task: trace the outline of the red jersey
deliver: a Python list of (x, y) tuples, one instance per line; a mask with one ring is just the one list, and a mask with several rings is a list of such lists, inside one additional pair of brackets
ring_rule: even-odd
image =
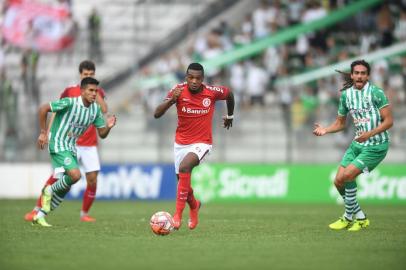
[(222, 86), (211, 86), (203, 84), (203, 89), (201, 92), (194, 94), (190, 92), (186, 82), (174, 86), (167, 95), (167, 99), (171, 99), (174, 88), (183, 87), (183, 90), (178, 98), (176, 103), (178, 119), (178, 125), (177, 125), (175, 141), (176, 143), (184, 145), (196, 143), (201, 143), (212, 144), (212, 120), (215, 108), (215, 102), (218, 100), (225, 100), (229, 94), (229, 88)]
[[(98, 142), (97, 138), (96, 129), (94, 125), (90, 125), (88, 129), (79, 137), (77, 141), (77, 145), (82, 146), (97, 146)], [(66, 88), (62, 93), (60, 97), (60, 98), (71, 97), (77, 97), (81, 95), (81, 90), (79, 85), (74, 85), (76, 86), (71, 86)], [(98, 88), (98, 95), (99, 93), (104, 100), (105, 97), (105, 93), (103, 89), (102, 88)]]

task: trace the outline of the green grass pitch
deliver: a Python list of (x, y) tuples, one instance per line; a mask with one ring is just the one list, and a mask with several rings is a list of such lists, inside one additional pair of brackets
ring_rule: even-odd
[(174, 208), (174, 202), (154, 202), (122, 201), (116, 202), (96, 201), (91, 213), (97, 218), (97, 223), (87, 224), (81, 223), (78, 217), (81, 201), (67, 201), (47, 219), (54, 226), (50, 228), (34, 227), (23, 220), (23, 215), (34, 205), (34, 200), (0, 200), (0, 270), (27, 269), (115, 269), (191, 269), (325, 269), (406, 269), (406, 206), (387, 206), (367, 205), (363, 207), (372, 222), (368, 229), (359, 232), (333, 231), (328, 229), (327, 224), (339, 217), (343, 210), (342, 206), (335, 205), (254, 203), (238, 203), (208, 204), (202, 206), (199, 225), (193, 232), (186, 227), (187, 212), (181, 229), (166, 236), (156, 236), (150, 231), (149, 218), (155, 211), (164, 210), (171, 212)]

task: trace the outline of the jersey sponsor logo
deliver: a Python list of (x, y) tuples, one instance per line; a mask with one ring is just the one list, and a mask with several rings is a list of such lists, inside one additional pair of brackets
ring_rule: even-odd
[(210, 110), (210, 108), (206, 109), (196, 109), (188, 108), (184, 106), (182, 108), (182, 112), (189, 114), (208, 114)]
[(224, 92), (222, 88), (221, 87), (211, 86), (206, 86), (206, 88), (210, 90), (219, 92), (223, 93)]
[(353, 119), (354, 124), (356, 125), (359, 124), (368, 123), (372, 120), (368, 117), (366, 118)]
[(366, 113), (371, 111), (372, 109), (372, 107), (370, 106), (367, 108), (352, 109), (350, 110), (351, 114), (358, 113)]
[(205, 107), (209, 107), (211, 103), (211, 100), (208, 98), (204, 98), (202, 102), (203, 106)]
[(78, 134), (80, 133), (76, 133), (72, 131), (69, 131), (67, 134), (68, 137), (73, 138), (79, 138), (82, 134), (83, 133)]
[(88, 126), (86, 125), (82, 125), (78, 123), (72, 122), (71, 124), (70, 122), (70, 126), (73, 128), (85, 128)]

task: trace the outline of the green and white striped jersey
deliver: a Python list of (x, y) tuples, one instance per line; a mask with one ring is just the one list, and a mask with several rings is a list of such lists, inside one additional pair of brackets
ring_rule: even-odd
[(85, 107), (81, 96), (77, 97), (71, 98), (64, 98), (56, 101), (50, 102), (51, 111), (56, 113), (55, 117), (50, 130), (49, 137), (49, 144), (48, 149), (50, 153), (56, 153), (64, 151), (70, 151), (76, 154), (76, 142), (79, 136), (83, 134), (90, 125), (94, 124), (96, 128), (101, 128), (105, 126), (105, 121), (100, 107), (96, 102), (92, 103), (89, 107)]
[[(362, 132), (366, 132), (372, 130), (378, 126), (382, 122), (380, 111), (382, 108), (389, 105), (387, 97), (385, 95), (383, 90), (376, 86), (368, 82), (361, 91), (353, 87), (343, 90), (340, 99), (338, 111), (338, 115), (346, 116), (348, 112), (351, 114), (355, 126), (356, 138)], [(372, 145), (378, 145), (389, 141), (389, 135), (388, 131), (384, 131), (370, 138), (366, 141), (360, 144), (365, 146)]]

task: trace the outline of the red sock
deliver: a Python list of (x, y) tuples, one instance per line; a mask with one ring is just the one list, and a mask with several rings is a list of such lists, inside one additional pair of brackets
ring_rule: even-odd
[[(58, 179), (53, 177), (53, 175), (51, 175), (47, 180), (44, 186), (44, 187), (48, 185), (51, 185), (57, 181)], [(37, 201), (36, 206), (37, 207), (41, 208), (42, 207), (41, 200), (41, 195), (40, 195)]]
[(83, 198), (82, 211), (85, 213), (87, 213), (91, 207), (95, 198), (96, 194), (97, 185), (91, 185), (93, 186), (87, 185), (87, 187), (84, 193)]
[(181, 218), (187, 199), (188, 199), (188, 195), (190, 188), (190, 182), (191, 174), (189, 173), (179, 173), (179, 180), (177, 189), (176, 208), (176, 214), (180, 216)]
[(195, 209), (197, 206), (197, 202), (194, 196), (193, 190), (194, 189), (190, 188), (187, 199), (187, 202), (190, 208), (191, 209)]

